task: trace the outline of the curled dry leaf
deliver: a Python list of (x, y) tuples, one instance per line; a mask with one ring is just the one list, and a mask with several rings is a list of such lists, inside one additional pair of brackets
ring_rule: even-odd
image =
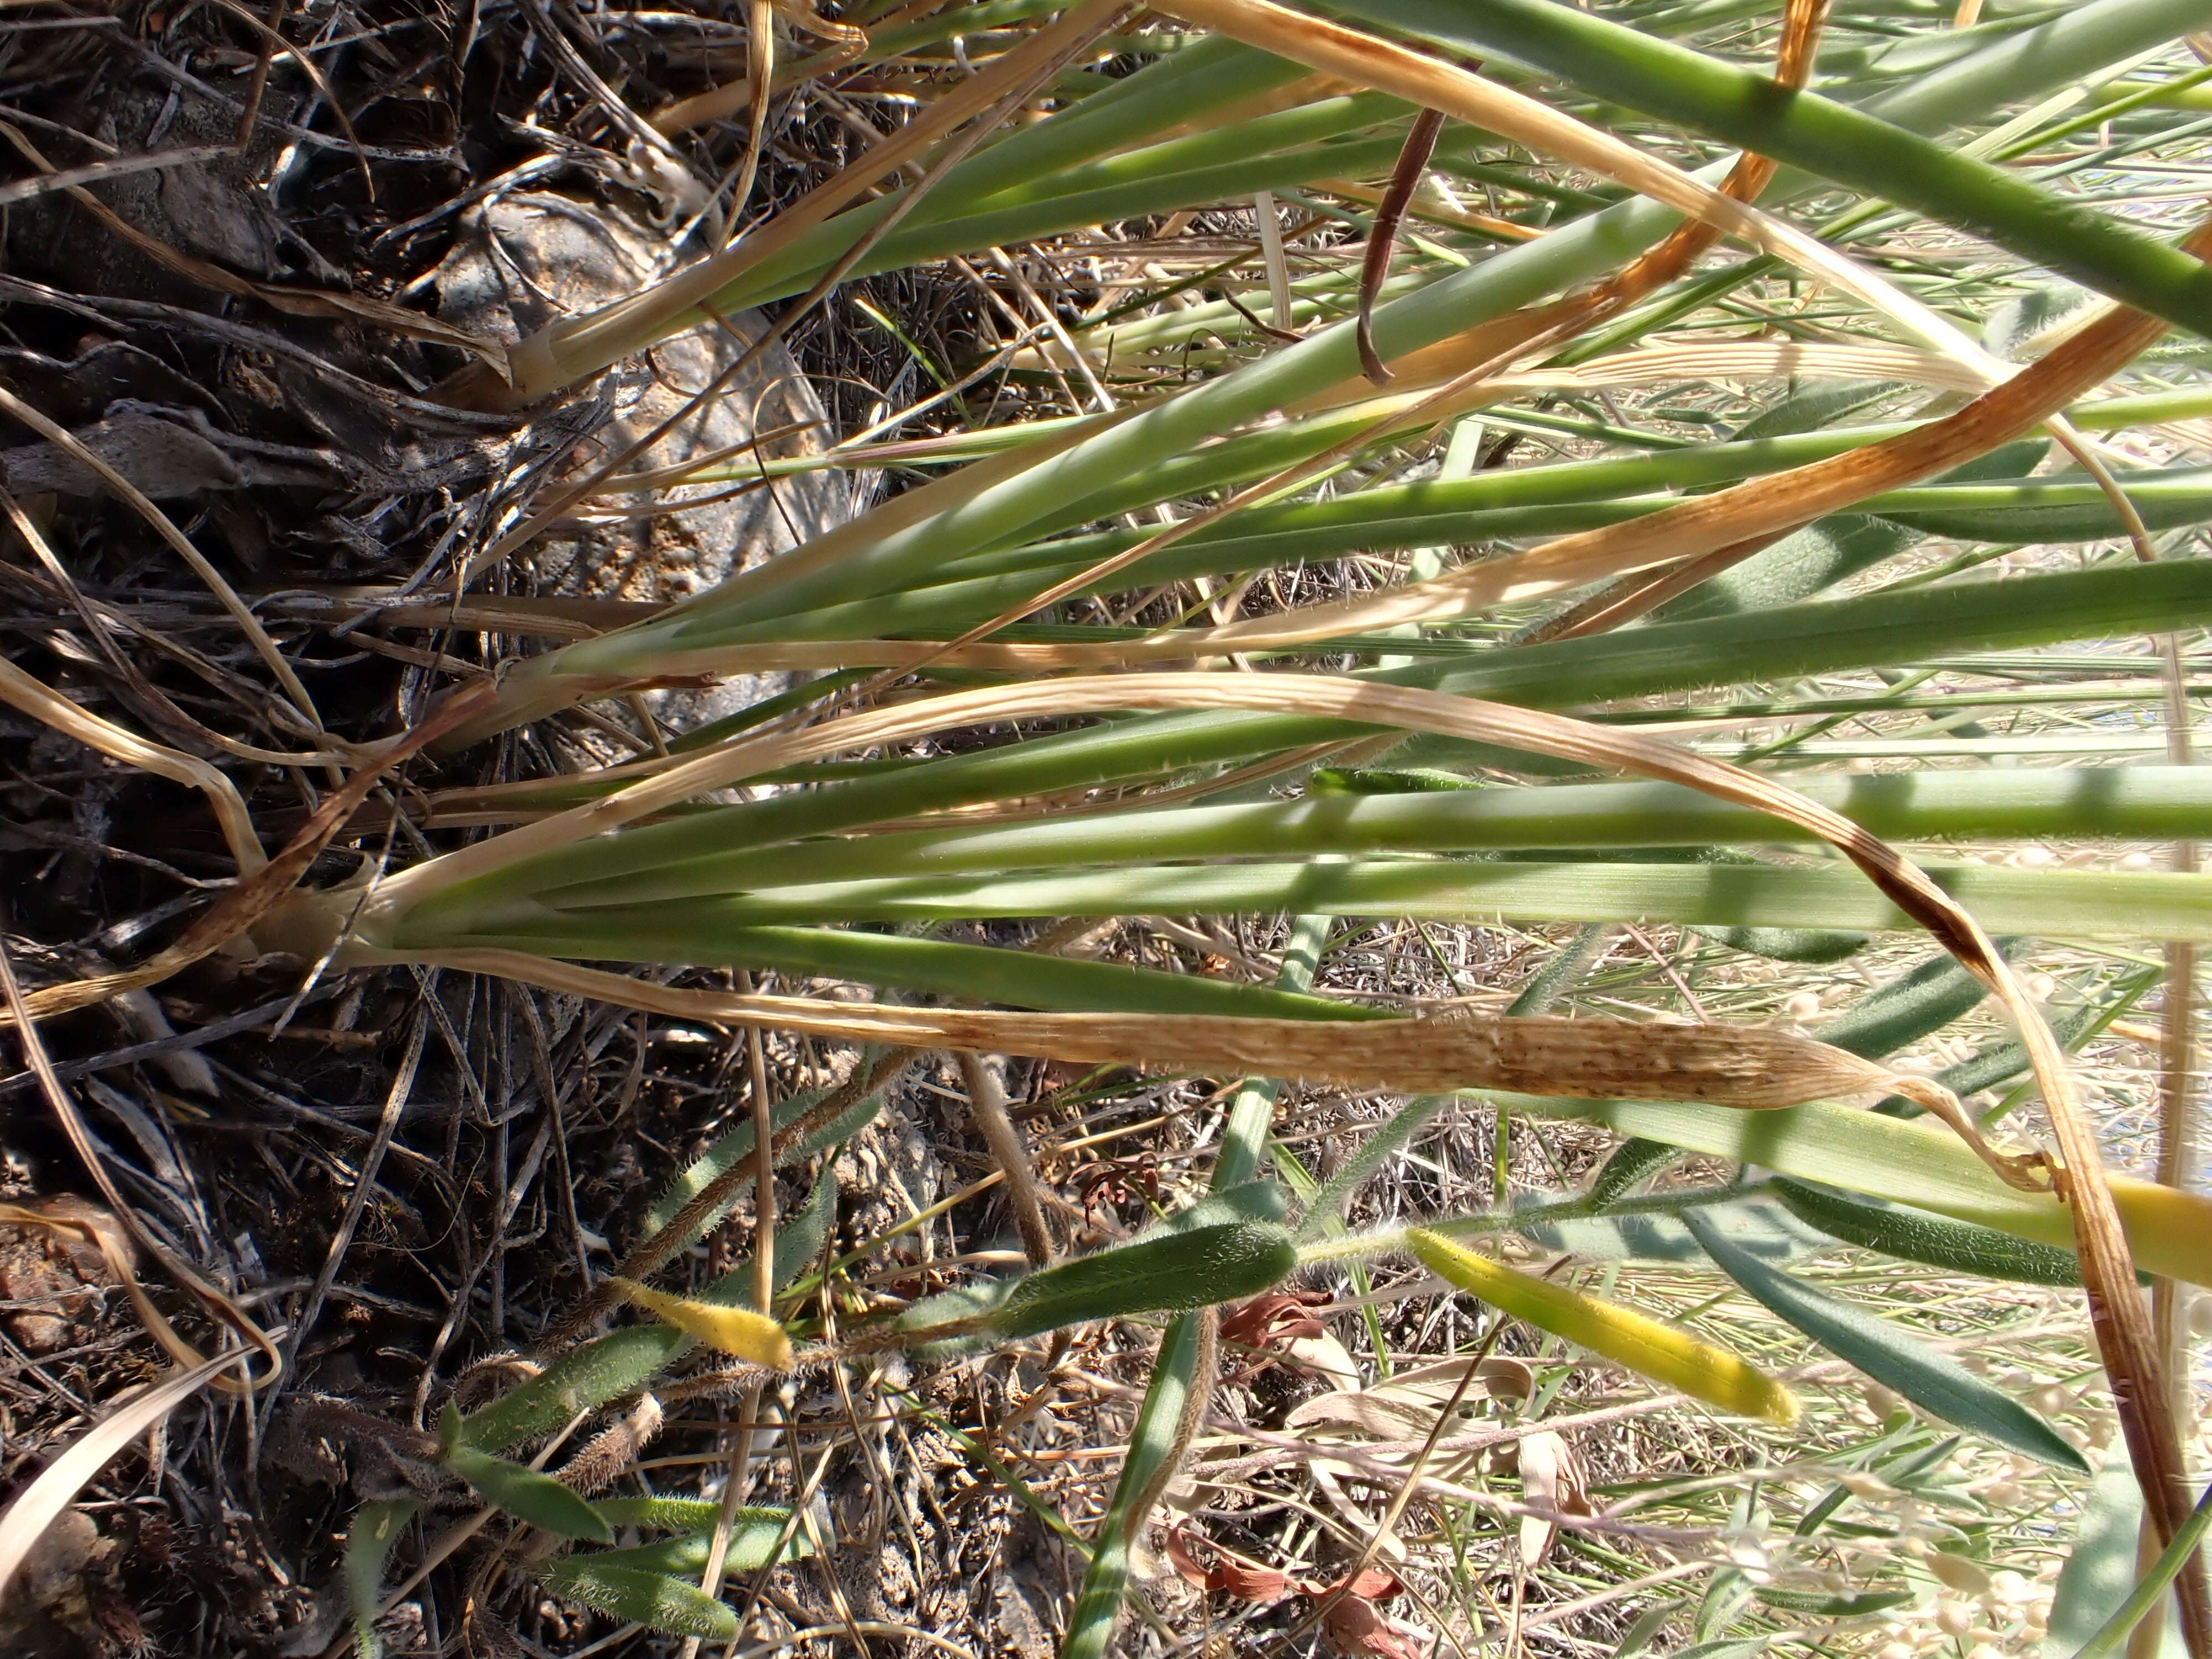
[(1360, 1366), (1346, 1346), (1333, 1334), (1324, 1331), (1321, 1335), (1294, 1337), (1285, 1346), (1285, 1362), (1328, 1381), (1334, 1389), (1356, 1391), (1363, 1385)]
[(1223, 1340), (1253, 1348), (1284, 1350), (1292, 1340), (1322, 1335), (1326, 1328), (1310, 1310), (1328, 1304), (1333, 1298), (1326, 1292), (1316, 1291), (1283, 1290), (1266, 1292), (1223, 1317), (1220, 1333)]
[[(1268, 1075), (1412, 1094), (1488, 1087), (1540, 1096), (1693, 1101), (1759, 1111), (1832, 1098), (1868, 1098), (1915, 1088), (1932, 1110), (1942, 1107), (1927, 1079), (1898, 1079), (1884, 1068), (1810, 1039), (1756, 1026), (1665, 1024), (1600, 1019), (1454, 1018), (1345, 1021), (1215, 1016), (901, 1008), (884, 1004), (688, 991), (502, 949), (352, 953), (349, 962), (413, 960), (486, 973), (656, 1012), (858, 1041), (1126, 1063), (1222, 1076)], [(2037, 1189), (2017, 1160), (1990, 1149), (1952, 1100), (1944, 1118), (2013, 1183)]]
[[(1263, 1605), (1281, 1600), (1301, 1584), (1282, 1571), (1266, 1567), (1176, 1527), (1169, 1528), (1166, 1536), (1166, 1553), (1177, 1574), (1202, 1592), (1222, 1593)], [(1201, 1565), (1194, 1544), (1213, 1558), (1212, 1565)]]
[(1389, 1620), (1373, 1601), (1354, 1594), (1346, 1594), (1329, 1607), (1322, 1621), (1322, 1632), (1333, 1650), (1351, 1659), (1424, 1659), (1412, 1632)]
[[(1285, 1426), (1293, 1431), (1352, 1429), (1382, 1440), (1417, 1439), (1429, 1432), (1438, 1412), (1448, 1403), (1466, 1369), (1465, 1360), (1457, 1360), (1402, 1373), (1368, 1389), (1328, 1393), (1298, 1403), (1285, 1417)], [(1526, 1399), (1533, 1390), (1533, 1374), (1525, 1364), (1510, 1357), (1492, 1357), (1482, 1361), (1476, 1379), (1492, 1398)]]
[(1370, 1566), (1360, 1571), (1348, 1584), (1341, 1583), (1331, 1586), (1318, 1594), (1341, 1594), (1351, 1598), (1373, 1601), (1387, 1601), (1399, 1594), (1403, 1587), (1395, 1575), (1382, 1568)]
[[(1578, 1456), (1561, 1435), (1549, 1430), (1523, 1437), (1519, 1444), (1519, 1465), (1525, 1502), (1531, 1507), (1558, 1515), (1587, 1516), (1594, 1512), (1587, 1497), (1587, 1474)], [(1522, 1566), (1532, 1569), (1547, 1558), (1556, 1540), (1558, 1525), (1543, 1515), (1522, 1515), (1519, 1527), (1519, 1546)]]
[[(1475, 1380), (1492, 1399), (1527, 1401), (1534, 1392), (1534, 1372), (1526, 1362), (1511, 1356), (1493, 1354), (1483, 1359), (1477, 1368)], [(1466, 1369), (1464, 1359), (1455, 1358), (1398, 1372), (1387, 1386), (1389, 1389), (1424, 1393), (1437, 1403), (1450, 1400)]]
[[(1177, 1526), (1168, 1529), (1166, 1553), (1177, 1574), (1202, 1592), (1227, 1594), (1259, 1605), (1269, 1605), (1293, 1594), (1325, 1603), (1321, 1626), (1334, 1650), (1352, 1659), (1419, 1659), (1410, 1632), (1389, 1621), (1376, 1605), (1398, 1595), (1403, 1587), (1395, 1575), (1382, 1567), (1366, 1567), (1349, 1579), (1329, 1583), (1303, 1578), (1254, 1562)], [(1212, 1558), (1212, 1565), (1200, 1564), (1200, 1551)]]

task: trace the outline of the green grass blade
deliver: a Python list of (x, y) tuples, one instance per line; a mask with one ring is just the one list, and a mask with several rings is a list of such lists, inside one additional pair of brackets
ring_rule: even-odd
[[(1048, 872), (1000, 878), (957, 876), (828, 884), (645, 905), (553, 913), (542, 921), (485, 925), (453, 942), (577, 957), (706, 964), (727, 957), (712, 943), (720, 930), (800, 924), (1167, 914), (1267, 914), (1316, 905), (1343, 916), (1594, 922), (1620, 920), (1743, 927), (1911, 930), (1916, 924), (1851, 867), (1399, 859)], [(1979, 866), (1927, 866), (1927, 873), (1993, 933), (2037, 932), (2051, 938), (2154, 938), (2212, 943), (2212, 877), (2173, 872), (2000, 869)]]
[[(688, 1202), (752, 1152), (755, 1139), (754, 1124), (748, 1119), (732, 1127), (675, 1176), (659, 1198), (647, 1209), (643, 1224), (647, 1233), (658, 1232), (668, 1225)], [(772, 1127), (779, 1132), (819, 1102), (826, 1091), (808, 1091), (790, 1095), (775, 1103), (770, 1113)], [(686, 1246), (720, 1219), (720, 1213), (707, 1218), (684, 1242)]]
[[(2212, 561), (2171, 561), (1815, 602), (1741, 617), (1644, 627), (1612, 635), (1516, 649), (1471, 651), (1463, 660), (1427, 661), (1374, 675), (1376, 679), (1541, 708), (1558, 708), (1716, 685), (1773, 682), (1943, 656), (2200, 626), (2212, 621)], [(1208, 714), (1141, 717), (973, 754), (948, 757), (882, 778), (860, 779), (707, 811), (523, 861), (489, 877), (459, 884), (392, 922), (391, 942), (398, 949), (436, 949), (447, 935), (440, 918), (460, 918), (501, 893), (525, 893), (642, 867), (902, 817), (922, 811), (1094, 785), (1367, 735), (1358, 725), (1291, 717)], [(1423, 738), (1401, 750), (1405, 763), (1452, 763), (1467, 746)]]
[[(1139, 413), (1042, 465), (980, 493), (961, 510), (881, 541), (798, 591), (783, 590), (779, 608), (834, 602), (852, 591), (852, 580), (877, 581), (863, 567), (902, 572), (881, 586), (894, 586), (962, 553), (1018, 540), (1028, 526), (1060, 507), (1194, 450), (1237, 427), (1354, 375), (1359, 368), (1349, 328), (1338, 326)], [(1885, 92), (1866, 106), (1882, 119), (1913, 131), (1936, 131), (1976, 118), (1992, 106), (2066, 84), (2201, 24), (2202, 6), (2176, 6), (2172, 0), (2098, 0), (2071, 13), (1972, 53), (1938, 73)], [(1376, 339), (1387, 356), (1413, 349), (1605, 274), (1650, 246), (1678, 222), (1678, 215), (1641, 198), (1630, 198), (1388, 303), (1375, 313)], [(472, 730), (480, 734), (587, 693), (593, 673), (632, 672), (672, 623), (658, 621), (550, 653), (514, 679), (507, 702)], [(730, 601), (709, 592), (680, 608), (673, 623), (689, 623), (726, 609)]]
[[(938, 876), (1208, 859), (1808, 843), (1810, 832), (1682, 786), (1646, 781), (1480, 789), (1461, 787), (1419, 793), (1313, 793), (1296, 800), (1068, 817), (998, 828), (889, 830), (856, 840), (823, 840), (683, 860), (628, 877), (609, 876), (537, 894), (550, 908), (637, 903), (874, 877)], [(2212, 836), (2212, 779), (2203, 769), (2154, 764), (2109, 769), (1981, 769), (1793, 778), (1793, 788), (1888, 840), (2194, 839)], [(1887, 991), (1857, 1004), (1870, 1013)]]

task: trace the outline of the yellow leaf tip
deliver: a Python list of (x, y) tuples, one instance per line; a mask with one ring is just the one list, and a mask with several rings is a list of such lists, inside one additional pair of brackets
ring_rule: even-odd
[(629, 1303), (698, 1340), (750, 1364), (784, 1372), (793, 1368), (793, 1349), (787, 1334), (775, 1321), (757, 1311), (678, 1297), (616, 1275), (609, 1281)]
[(1802, 1404), (1797, 1395), (1787, 1387), (1778, 1382), (1772, 1384), (1767, 1391), (1767, 1398), (1755, 1415), (1778, 1426), (1788, 1427), (1795, 1425), (1802, 1413)]

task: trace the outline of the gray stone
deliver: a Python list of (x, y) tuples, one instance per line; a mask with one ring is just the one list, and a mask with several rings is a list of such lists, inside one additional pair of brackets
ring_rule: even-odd
[[(824, 471), (797, 474), (734, 495), (731, 483), (687, 485), (672, 493), (698, 506), (650, 513), (671, 491), (600, 498), (573, 533), (551, 535), (531, 554), (540, 592), (660, 603), (683, 600), (845, 521), (856, 510), (850, 476)], [(613, 210), (551, 194), (514, 193), (475, 210), (437, 276), (441, 315), (450, 323), (513, 343), (559, 317), (576, 315), (640, 291), (673, 264), (661, 237)], [(825, 410), (803, 372), (779, 343), (623, 469), (626, 471), (665, 468), (727, 452), (737, 463), (820, 453), (834, 438)], [(739, 358), (745, 348), (728, 330), (705, 327), (663, 343), (613, 373), (617, 416), (574, 459), (578, 470), (599, 466), (671, 418)], [(786, 676), (742, 676), (709, 691), (659, 694), (656, 712), (679, 728), (720, 718), (783, 688)], [(758, 312), (732, 316), (731, 327), (750, 342), (767, 324)]]

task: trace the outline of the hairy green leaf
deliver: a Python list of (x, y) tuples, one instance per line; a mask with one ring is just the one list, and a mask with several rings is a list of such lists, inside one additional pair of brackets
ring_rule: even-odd
[(590, 1503), (569, 1487), (537, 1469), (492, 1455), (460, 1441), (447, 1449), (441, 1460), (445, 1467), (472, 1487), (483, 1499), (523, 1522), (557, 1536), (611, 1544), (613, 1535), (609, 1525)]
[(634, 1623), (674, 1634), (728, 1641), (738, 1635), (737, 1613), (720, 1601), (707, 1596), (696, 1585), (664, 1573), (618, 1566), (598, 1567), (591, 1554), (559, 1559), (540, 1570), (539, 1578), (551, 1593)]
[(343, 1565), (358, 1659), (381, 1659), (382, 1645), (374, 1626), (381, 1599), (384, 1569), (404, 1530), (422, 1507), (416, 1499), (374, 1500), (363, 1504), (355, 1516), (349, 1531)]
[(2082, 1473), (2088, 1471), (2079, 1453), (2039, 1417), (1905, 1329), (1777, 1269), (1728, 1241), (1694, 1212), (1686, 1212), (1682, 1221), (1715, 1264), (1770, 1311), (1885, 1386), (1946, 1422), (2048, 1465)]

